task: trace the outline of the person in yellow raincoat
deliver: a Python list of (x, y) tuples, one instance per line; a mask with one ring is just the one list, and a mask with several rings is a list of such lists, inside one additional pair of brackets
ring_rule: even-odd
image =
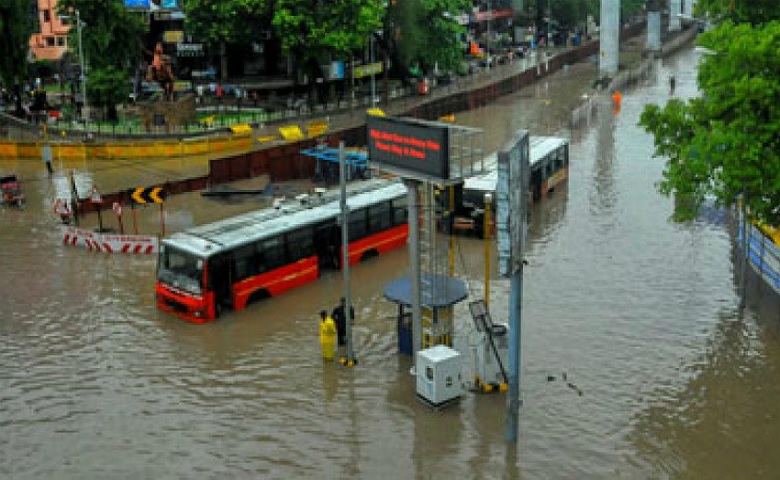
[(332, 361), (334, 358), (336, 349), (337, 333), (335, 322), (328, 314), (326, 310), (322, 310), (320, 313), (321, 320), (320, 325), (320, 341), (323, 359), (326, 361)]

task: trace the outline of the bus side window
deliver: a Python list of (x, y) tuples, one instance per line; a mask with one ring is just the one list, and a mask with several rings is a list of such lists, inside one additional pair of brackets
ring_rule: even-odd
[(286, 236), (287, 254), (289, 262), (297, 261), (314, 255), (313, 231), (311, 227), (304, 227), (289, 233)]
[(407, 204), (406, 197), (392, 201), (392, 222), (394, 226), (403, 225), (407, 223), (408, 212), (408, 208)]
[(360, 209), (350, 213), (349, 222), (349, 229), (348, 233), (350, 241), (360, 240), (368, 235), (367, 226), (367, 214), (368, 210), (364, 208), (365, 209)]
[(285, 251), (281, 235), (270, 239), (261, 240), (258, 244), (257, 251), (263, 253), (258, 255), (258, 259), (262, 257), (262, 265), (258, 265), (261, 271), (269, 271), (280, 267), (286, 264)]
[(382, 202), (381, 204), (369, 207), (368, 216), (368, 220), (369, 226), (368, 230), (370, 234), (381, 232), (391, 227), (391, 211), (389, 202)]
[(235, 250), (234, 257), (234, 262), (235, 280), (240, 281), (255, 275), (257, 272), (255, 257), (253, 247), (250, 245), (241, 247)]

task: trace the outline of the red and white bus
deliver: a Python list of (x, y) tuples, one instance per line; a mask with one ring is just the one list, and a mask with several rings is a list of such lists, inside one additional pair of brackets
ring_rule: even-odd
[[(240, 310), (253, 302), (267, 298), (316, 280), (324, 269), (340, 269), (343, 257), (340, 217), (340, 197), (337, 191), (297, 197), (294, 202), (288, 202), (179, 232), (162, 241), (157, 266), (156, 303), (159, 308), (194, 323), (204, 323), (215, 319), (225, 310)], [(349, 209), (349, 263), (353, 264), (405, 245), (408, 237), (407, 188), (398, 180), (375, 179), (352, 184), (348, 187), (347, 202)]]

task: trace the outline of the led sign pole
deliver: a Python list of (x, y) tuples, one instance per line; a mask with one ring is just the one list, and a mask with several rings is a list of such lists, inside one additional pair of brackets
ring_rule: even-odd
[(420, 252), (419, 246), (420, 232), (419, 217), (420, 213), (419, 204), (419, 181), (413, 179), (405, 178), (403, 183), (407, 186), (408, 192), (409, 238), (409, 252), (411, 284), (412, 333), (413, 353), (412, 362), (413, 374), (417, 375), (416, 366), (417, 356), (422, 344), (422, 319), (421, 310), (422, 306)]

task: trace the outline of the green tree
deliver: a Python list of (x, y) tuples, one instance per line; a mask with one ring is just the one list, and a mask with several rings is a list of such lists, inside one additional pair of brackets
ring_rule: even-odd
[(656, 155), (666, 157), (666, 168), (658, 187), (662, 193), (690, 200), (689, 208), (676, 212), (684, 219), (691, 217), (706, 197), (713, 197), (722, 204), (730, 207), (741, 193), (748, 209), (757, 219), (776, 224), (780, 223), (780, 82), (780, 22), (773, 21), (764, 25), (737, 24), (727, 21), (699, 37), (699, 44), (713, 52), (703, 58), (699, 66), (698, 81), (703, 96), (686, 101), (670, 100), (664, 108), (654, 105), (647, 106), (641, 116), (640, 125), (654, 135)]
[(18, 116), (22, 114), (21, 100), (22, 96), (21, 87), (27, 78), (27, 67), (28, 43), (33, 30), (29, 8), (30, 2), (26, 0), (3, 0), (0, 4), (0, 85), (7, 86), (13, 89), (16, 99), (16, 112)]
[(321, 76), (320, 66), (332, 60), (348, 60), (357, 53), (364, 51), (369, 44), (370, 37), (381, 28), (384, 9), (380, 0), (351, 0), (329, 1), (307, 0), (277, 0), (273, 20), (274, 30), (281, 42), (283, 52), (291, 55), (297, 65), (307, 74), (310, 83), (316, 78)]
[(87, 95), (90, 105), (106, 108), (109, 120), (116, 120), (116, 105), (127, 99), (131, 89), (129, 73), (141, 55), (142, 47), (141, 39), (147, 28), (139, 14), (129, 11), (125, 6), (123, 0), (58, 0), (58, 14), (68, 16), (73, 27), (70, 31), (68, 44), (77, 59), (79, 42), (75, 14), (77, 9), (82, 23), (82, 44), (85, 68), (87, 72)]
[(429, 72), (436, 66), (446, 71), (456, 71), (462, 62), (465, 48), (458, 37), (465, 32), (465, 28), (456, 22), (455, 16), (470, 11), (472, 2), (468, 0), (399, 0), (390, 3), (387, 20), (385, 26), (386, 36), (393, 44), (402, 67), (417, 65), (425, 72)]
[(262, 30), (270, 28), (273, 8), (276, 2), (272, 0), (187, 0), (185, 4), (186, 12), (186, 28), (189, 33), (210, 45), (218, 48), (220, 60), (220, 77), (224, 82), (228, 78), (226, 46), (230, 44), (241, 44), (245, 45), (251, 43)]
[(698, 0), (695, 6), (696, 10), (695, 12), (696, 16), (701, 16), (708, 15), (717, 19), (730, 20), (735, 23), (741, 23), (760, 24), (772, 20), (780, 19), (780, 10), (778, 6), (777, 0)]

